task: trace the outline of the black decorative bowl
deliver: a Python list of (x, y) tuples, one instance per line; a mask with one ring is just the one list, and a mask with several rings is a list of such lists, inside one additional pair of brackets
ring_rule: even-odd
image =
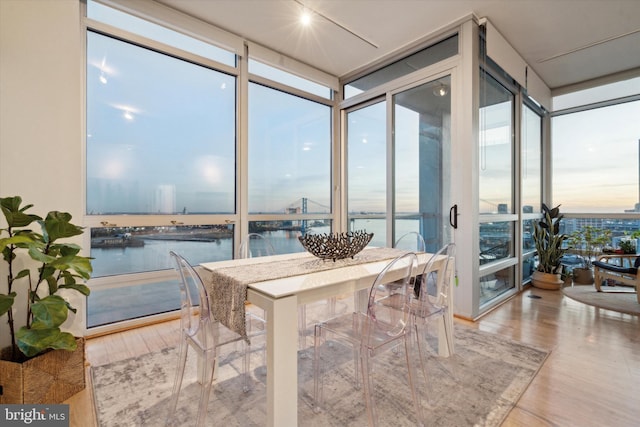
[(319, 234), (306, 234), (298, 238), (304, 248), (313, 255), (324, 260), (329, 259), (335, 260), (353, 257), (367, 246), (373, 237), (373, 233), (368, 233), (363, 230), (343, 233)]

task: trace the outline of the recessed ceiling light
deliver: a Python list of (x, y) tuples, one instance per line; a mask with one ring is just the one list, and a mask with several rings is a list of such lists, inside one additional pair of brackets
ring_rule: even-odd
[(307, 6), (303, 2), (303, 0), (292, 0), (296, 3), (301, 6), (301, 11), (300, 20), (301, 24), (305, 26), (309, 26), (311, 22), (312, 15), (317, 16), (327, 21), (345, 31), (356, 37), (364, 42), (368, 44), (372, 47), (377, 49), (379, 46), (371, 41), (353, 31), (342, 24), (333, 19), (327, 15), (317, 10)]
[(305, 8), (304, 7), (300, 16), (300, 21), (302, 24), (302, 25), (306, 26), (310, 25), (311, 21), (311, 13)]

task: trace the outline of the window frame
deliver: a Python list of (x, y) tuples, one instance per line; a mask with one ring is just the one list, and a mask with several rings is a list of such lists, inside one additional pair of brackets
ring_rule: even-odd
[[(187, 225), (233, 225), (234, 231), (233, 244), (234, 254), (241, 240), (248, 232), (249, 222), (255, 221), (294, 220), (328, 220), (336, 227), (336, 207), (339, 203), (338, 190), (334, 184), (336, 177), (333, 165), (338, 164), (337, 149), (337, 134), (334, 124), (336, 117), (334, 96), (327, 98), (313, 94), (261, 76), (248, 74), (248, 43), (243, 44), (244, 51), (237, 55), (235, 68), (230, 66), (192, 53), (86, 17), (86, 4), (82, 3), (84, 18), (82, 22), (84, 60), (85, 68), (87, 63), (87, 33), (93, 32), (120, 40), (165, 55), (230, 75), (236, 77), (236, 100), (234, 112), (236, 118), (235, 163), (235, 207), (233, 213), (179, 215), (173, 214), (94, 215), (86, 214), (87, 169), (86, 158), (86, 138), (82, 148), (83, 164), (82, 203), (84, 207), (83, 226), (89, 229), (104, 227), (133, 227), (137, 226), (162, 227), (174, 224)], [(247, 158), (248, 141), (247, 136), (248, 122), (247, 118), (248, 88), (249, 81), (311, 101), (325, 105), (331, 109), (329, 126), (330, 142), (330, 163), (332, 182), (330, 186), (331, 212), (324, 214), (248, 214), (246, 194)], [(97, 277), (90, 280), (90, 286), (95, 289), (114, 289), (119, 287), (150, 284), (175, 278), (173, 269), (162, 270)], [(162, 313), (138, 319), (127, 319), (111, 324), (87, 328), (85, 323), (85, 334), (89, 336), (140, 324), (174, 318), (179, 314), (177, 312)], [(83, 245), (91, 247), (91, 233), (83, 233)], [(86, 67), (83, 76), (83, 93), (86, 101)], [(83, 135), (86, 135), (86, 114), (83, 109)], [(150, 22), (158, 24), (155, 19)]]

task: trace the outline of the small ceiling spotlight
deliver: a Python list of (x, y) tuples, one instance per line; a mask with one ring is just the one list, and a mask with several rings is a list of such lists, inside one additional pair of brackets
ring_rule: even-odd
[(304, 27), (310, 25), (311, 21), (311, 14), (308, 9), (304, 8), (303, 7), (300, 17), (300, 21)]
[(107, 84), (107, 79), (104, 74), (105, 73), (101, 73), (100, 78), (99, 76), (99, 81), (103, 84)]
[(130, 121), (134, 119), (134, 117), (131, 113), (130, 111), (126, 111), (123, 113), (123, 117), (128, 120), (130, 120)]

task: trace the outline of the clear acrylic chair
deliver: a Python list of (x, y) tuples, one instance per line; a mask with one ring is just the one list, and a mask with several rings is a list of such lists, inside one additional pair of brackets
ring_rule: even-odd
[(394, 248), (405, 250), (412, 252), (426, 252), (426, 245), (423, 237), (420, 233), (416, 232), (408, 232), (397, 239), (394, 245)]
[(257, 233), (249, 233), (242, 241), (239, 247), (237, 255), (238, 258), (249, 258), (265, 256), (275, 255), (276, 251), (270, 241), (262, 235)]
[[(449, 319), (449, 290), (453, 264), (451, 260), (455, 255), (455, 244), (451, 243), (441, 248), (438, 252), (431, 256), (421, 274), (417, 276), (415, 285), (417, 291), (411, 299), (411, 312), (414, 318), (412, 322), (416, 331), (419, 360), (425, 380), (429, 385), (426, 367), (426, 351), (428, 347), (428, 326), (436, 322), (438, 327), (444, 334), (448, 356), (454, 356), (454, 336), (453, 325)], [(439, 331), (437, 335), (438, 344), (437, 353), (444, 354), (439, 344), (443, 342)]]
[[(248, 343), (239, 335), (229, 330), (213, 318), (210, 306), (210, 296), (200, 277), (192, 266), (180, 255), (171, 250), (170, 254), (174, 262), (178, 274), (181, 299), (181, 335), (178, 361), (168, 416), (166, 422), (169, 426), (175, 414), (183, 380), (189, 346), (196, 351), (198, 358), (198, 381), (201, 386), (196, 426), (204, 426), (208, 403), (217, 362), (218, 348), (226, 344), (239, 343), (243, 346), (243, 391), (248, 391), (250, 387), (250, 348)], [(251, 316), (247, 319), (247, 330), (250, 338), (265, 333), (264, 324), (251, 326), (252, 323), (261, 322), (258, 318)]]
[[(412, 339), (412, 318), (410, 310), (410, 278), (416, 273), (417, 259), (415, 253), (406, 253), (393, 260), (379, 273), (370, 289), (367, 309), (366, 313), (356, 312), (331, 319), (315, 326), (314, 357), (314, 411), (319, 412), (324, 406), (323, 385), (323, 368), (321, 364), (321, 344), (327, 340), (327, 335), (333, 336), (333, 340), (352, 347), (354, 353), (355, 369), (355, 386), (359, 389), (361, 376), (369, 426), (378, 426), (377, 411), (373, 393), (372, 370), (373, 359), (381, 353), (391, 350), (400, 342), (404, 343), (408, 375), (408, 383), (419, 423), (423, 422), (422, 412), (416, 388), (416, 370), (410, 354)], [(385, 284), (400, 281), (402, 285), (391, 293)], [(395, 311), (401, 307), (400, 317)], [(381, 374), (378, 367), (376, 375)], [(398, 375), (394, 371), (389, 375)]]
[[(301, 352), (300, 354), (302, 358), (306, 358), (307, 354), (306, 350), (307, 346), (307, 334), (313, 334), (313, 330), (309, 331), (307, 328), (308, 323), (307, 312), (307, 305), (302, 304), (298, 306), (298, 317), (299, 331), (298, 338), (299, 340), (298, 347)], [(321, 319), (317, 321), (334, 317), (336, 314), (336, 308), (338, 304), (337, 297), (330, 297), (323, 301), (310, 303), (313, 312), (320, 315)], [(311, 229), (306, 233), (314, 233)], [(324, 308), (320, 306), (324, 304)]]
[[(426, 246), (425, 241), (421, 234), (417, 232), (408, 232), (400, 237), (394, 244), (394, 248), (416, 253), (422, 252), (426, 252)], [(411, 280), (411, 287), (415, 286), (413, 277)]]

